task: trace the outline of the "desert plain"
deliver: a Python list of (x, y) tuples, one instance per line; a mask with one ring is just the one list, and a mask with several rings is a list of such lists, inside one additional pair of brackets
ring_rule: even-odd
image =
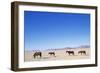
[[(24, 55), (24, 60), (25, 62), (32, 61), (44, 61), (57, 60), (73, 60), (77, 59), (75, 60), (80, 59), (89, 59), (90, 57), (90, 48), (71, 48), (67, 49), (69, 48), (66, 48), (62, 49), (55, 49), (41, 50), (43, 51), (39, 50), (30, 50), (32, 51), (25, 50)], [(40, 56), (36, 56), (34, 59), (34, 54), (37, 52), (41, 52), (42, 56), (41, 54), (41, 58)], [(71, 53), (70, 54), (65, 51), (73, 51), (74, 53), (75, 54)], [(86, 54), (82, 53), (77, 53), (80, 51), (85, 51)], [(51, 53), (51, 55), (48, 53), (52, 52), (56, 55), (52, 55)]]

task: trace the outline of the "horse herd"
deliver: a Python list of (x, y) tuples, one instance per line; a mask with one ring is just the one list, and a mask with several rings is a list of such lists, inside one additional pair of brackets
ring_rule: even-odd
[[(42, 55), (42, 52), (38, 51), (40, 52), (35, 52), (33, 55), (34, 59), (35, 58), (39, 56), (41, 59)], [(74, 57), (75, 53), (74, 51), (67, 51), (65, 52), (69, 55), (73, 55)], [(82, 51), (78, 51), (78, 54), (85, 55), (86, 55), (86, 51), (84, 50), (80, 50)], [(49, 55), (52, 56), (56, 57), (55, 54), (55, 52), (48, 52)]]

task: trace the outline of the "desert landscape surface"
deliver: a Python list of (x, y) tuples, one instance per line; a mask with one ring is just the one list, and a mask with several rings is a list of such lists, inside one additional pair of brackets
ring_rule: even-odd
[(28, 62), (29, 61), (45, 61), (50, 60), (48, 61), (53, 60), (65, 60), (63, 59), (69, 60), (82, 59), (86, 59), (90, 58), (90, 48), (88, 47), (82, 47), (84, 48), (80, 47), (82, 48), (69, 48), (55, 49), (50, 49), (39, 51), (41, 50), (39, 50), (25, 51), (24, 56), (24, 61)]

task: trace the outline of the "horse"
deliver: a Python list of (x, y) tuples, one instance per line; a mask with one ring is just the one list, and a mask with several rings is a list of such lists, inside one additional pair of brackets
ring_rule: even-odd
[(38, 57), (38, 55), (41, 59), (42, 55), (42, 52), (35, 52), (33, 56), (34, 56), (34, 58)]
[(84, 51), (78, 51), (78, 54), (82, 54), (80, 55), (85, 54), (86, 56), (86, 51), (82, 50)]
[(67, 52), (70, 56), (71, 54), (74, 55), (74, 51), (66, 51), (66, 54)]
[(55, 52), (50, 52), (48, 53), (51, 57), (52, 55), (55, 56)]

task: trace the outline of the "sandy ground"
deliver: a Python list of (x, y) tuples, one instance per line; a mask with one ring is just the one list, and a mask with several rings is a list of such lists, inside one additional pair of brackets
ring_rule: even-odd
[[(62, 49), (58, 50), (60, 49), (56, 50), (50, 50), (40, 51), (42, 52), (42, 56), (41, 59), (38, 55), (35, 59), (33, 56), (36, 51), (25, 51), (25, 53), (24, 58), (25, 56), (24, 61), (28, 62), (26, 61), (45, 61), (50, 60), (48, 61), (53, 60), (64, 60), (64, 59), (68, 60), (72, 60), (75, 59), (73, 60), (78, 59), (86, 59), (90, 58), (90, 48), (78, 48), (74, 49), (64, 49), (60, 50)], [(79, 54), (78, 55), (78, 51), (81, 51), (82, 50), (86, 51), (86, 56), (84, 53), (83, 55)], [(74, 55), (70, 54), (70, 56), (67, 52), (66, 54), (66, 51), (74, 51)], [(55, 52), (55, 56), (48, 54), (50, 52)]]

